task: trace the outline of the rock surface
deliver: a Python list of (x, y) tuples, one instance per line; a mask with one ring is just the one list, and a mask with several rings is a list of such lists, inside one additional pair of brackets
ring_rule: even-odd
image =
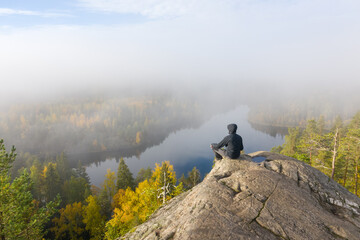
[[(224, 159), (216, 162), (214, 167), (201, 183), (185, 193), (173, 199), (156, 211), (148, 221), (138, 227), (132, 232), (126, 235), (121, 239), (177, 239), (181, 240), (190, 239), (263, 239), (317, 239), (360, 239), (360, 199), (322, 173), (306, 164), (295, 159), (278, 154), (267, 152), (257, 152), (249, 155), (242, 155), (239, 160)], [(267, 159), (260, 163), (255, 163), (250, 159), (261, 156)]]

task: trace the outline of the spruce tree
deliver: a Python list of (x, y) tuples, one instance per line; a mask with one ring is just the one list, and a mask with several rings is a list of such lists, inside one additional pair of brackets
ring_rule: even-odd
[(188, 180), (190, 187), (191, 188), (198, 184), (199, 182), (200, 184), (201, 178), (200, 173), (198, 169), (194, 166), (195, 167), (191, 170), (193, 171), (188, 172)]
[(189, 182), (188, 178), (185, 177), (184, 172), (178, 180), (179, 184), (182, 183), (184, 188), (187, 189), (191, 188), (189, 186)]
[(76, 169), (75, 170), (75, 176), (81, 178), (85, 179), (85, 180), (90, 187), (90, 178), (87, 173), (85, 168), (81, 163), (81, 161), (79, 161)]
[(123, 158), (121, 158), (120, 161), (118, 168), (117, 177), (117, 185), (116, 183), (117, 189), (124, 189), (124, 190), (129, 187), (132, 189), (134, 188), (134, 180), (131, 172), (130, 171)]
[(47, 202), (54, 200), (56, 197), (61, 191), (61, 182), (59, 174), (57, 170), (57, 168), (56, 163), (52, 163), (50, 162), (44, 167), (43, 172), (42, 181), (43, 181), (42, 185), (44, 186), (44, 201)]
[(150, 167), (149, 167), (146, 169), (142, 168), (140, 169), (136, 178), (135, 181), (136, 186), (141, 182), (146, 181), (144, 180), (148, 180), (150, 179), (152, 175), (152, 171)]
[(34, 199), (31, 192), (32, 190), (33, 183), (27, 171), (25, 169), (20, 176), (11, 181), (10, 171), (16, 156), (14, 146), (8, 154), (1, 139), (0, 141), (0, 222), (0, 239), (42, 239), (44, 232), (44, 226), (55, 212), (60, 200), (57, 197), (56, 203), (50, 202), (44, 207), (39, 208), (38, 203)]

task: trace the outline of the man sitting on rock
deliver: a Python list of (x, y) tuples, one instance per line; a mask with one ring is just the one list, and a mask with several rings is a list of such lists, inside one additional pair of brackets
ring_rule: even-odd
[[(214, 143), (210, 145), (211, 149), (214, 151), (216, 159), (219, 160), (225, 157), (228, 157), (232, 159), (237, 159), (240, 155), (241, 150), (243, 150), (243, 147), (242, 138), (240, 135), (236, 134), (237, 126), (236, 124), (229, 124), (227, 127), (229, 131), (229, 135), (227, 136), (220, 142), (218, 144)], [(222, 149), (222, 147), (226, 147), (226, 150)]]

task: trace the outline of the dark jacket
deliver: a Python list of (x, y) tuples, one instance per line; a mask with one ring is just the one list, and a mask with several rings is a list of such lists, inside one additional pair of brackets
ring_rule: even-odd
[(227, 127), (229, 131), (229, 135), (225, 137), (222, 141), (217, 144), (212, 144), (214, 150), (217, 150), (225, 146), (226, 148), (226, 155), (232, 159), (237, 159), (240, 155), (241, 150), (243, 150), (243, 147), (242, 138), (240, 135), (236, 134), (237, 126), (236, 124), (229, 124)]

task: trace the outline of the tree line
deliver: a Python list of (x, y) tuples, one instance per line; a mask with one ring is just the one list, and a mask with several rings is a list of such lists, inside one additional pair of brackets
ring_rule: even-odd
[(360, 112), (357, 112), (348, 123), (344, 123), (338, 115), (330, 129), (325, 128), (326, 124), (324, 118), (314, 119), (308, 120), (304, 128), (296, 127), (288, 129), (289, 133), (285, 137), (285, 143), (281, 146), (276, 147), (271, 150), (303, 161), (318, 169), (342, 185), (350, 191), (358, 196), (360, 195), (359, 187), (360, 179)]
[(110, 97), (106, 98), (94, 97), (82, 99), (74, 99), (58, 102), (31, 104), (18, 104), (10, 106), (6, 112), (0, 112), (0, 136), (15, 145), (20, 152), (27, 152), (39, 154), (59, 154), (63, 152), (72, 153), (93, 152), (114, 151), (126, 148), (137, 148), (141, 146), (151, 146), (164, 140), (169, 133), (185, 127), (197, 126), (203, 118), (198, 104), (191, 100), (180, 100), (169, 95), (160, 95), (156, 96), (128, 97)]
[(338, 92), (336, 94), (324, 91), (321, 93), (315, 93), (299, 94), (295, 92), (283, 92), (271, 95), (271, 101), (269, 101), (269, 96), (265, 98), (261, 97), (253, 102), (249, 103), (250, 109), (248, 116), (248, 120), (252, 123), (283, 127), (295, 127), (297, 126), (304, 127), (309, 119), (319, 118), (319, 116), (324, 116), (324, 122), (326, 127), (329, 128), (334, 125), (338, 114), (345, 120), (351, 119), (354, 114), (358, 111), (358, 105), (353, 102), (359, 100), (358, 94), (350, 95), (349, 94), (345, 97), (338, 97), (342, 95)]
[(158, 208), (167, 201), (198, 184), (201, 180), (200, 172), (194, 167), (185, 178), (184, 173), (180, 179), (176, 179), (176, 174), (170, 162), (166, 161), (156, 165), (154, 170), (149, 168), (140, 170), (135, 180), (122, 157), (116, 173), (108, 169), (102, 187), (97, 187), (91, 184), (84, 167), (79, 163), (76, 168), (71, 168), (64, 154), (58, 155), (55, 160), (41, 163), (35, 157), (29, 169), (20, 169), (20, 173), (15, 176), (11, 174), (11, 169), (16, 158), (15, 147), (7, 153), (3, 140), (0, 140), (0, 239), (84, 239), (115, 239), (123, 235), (137, 225), (143, 223)]

